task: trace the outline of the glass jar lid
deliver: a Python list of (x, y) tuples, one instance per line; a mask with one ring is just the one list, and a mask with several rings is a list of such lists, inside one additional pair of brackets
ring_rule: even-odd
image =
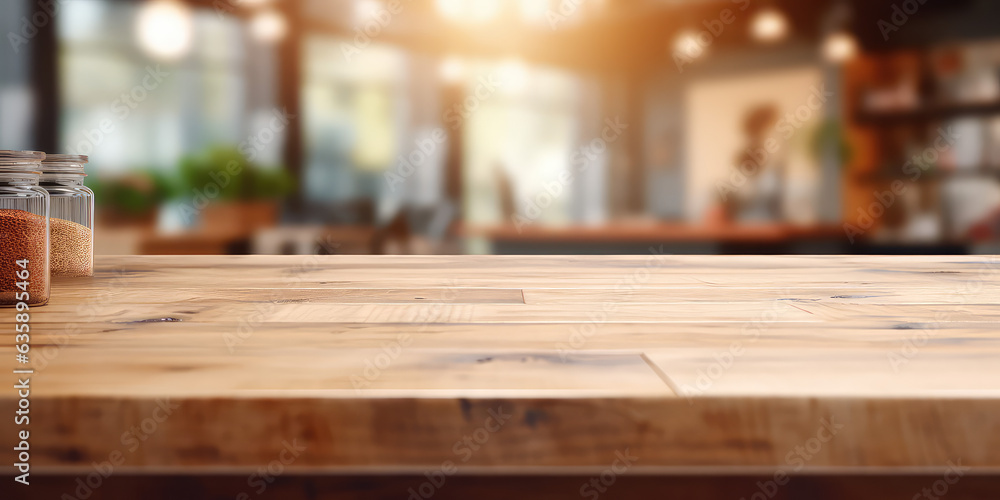
[(89, 162), (88, 156), (84, 155), (52, 154), (46, 154), (41, 165), (43, 173), (74, 173), (83, 174), (85, 165)]
[(41, 170), (40, 165), (45, 157), (45, 153), (34, 151), (22, 151), (0, 150), (0, 173), (30, 173), (37, 174)]

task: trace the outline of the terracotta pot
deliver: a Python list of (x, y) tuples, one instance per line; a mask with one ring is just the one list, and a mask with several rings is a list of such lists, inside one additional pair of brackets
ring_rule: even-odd
[(277, 224), (278, 210), (277, 203), (272, 201), (255, 201), (251, 202), (223, 202), (211, 203), (201, 211), (201, 221), (203, 230), (210, 232), (249, 234), (263, 227), (271, 227)]
[(120, 212), (108, 207), (98, 207), (95, 211), (95, 217), (97, 224), (105, 227), (131, 229), (151, 229), (155, 227), (158, 215), (157, 207), (142, 214), (133, 214)]
[(277, 225), (279, 212), (277, 202), (273, 201), (254, 201), (241, 203), (243, 210), (242, 214), (244, 227), (251, 232), (261, 228), (272, 227)]

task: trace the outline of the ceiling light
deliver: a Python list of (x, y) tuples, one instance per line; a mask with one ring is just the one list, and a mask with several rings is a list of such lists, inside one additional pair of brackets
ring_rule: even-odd
[(501, 0), (436, 0), (436, 5), (442, 16), (450, 20), (455, 21), (483, 22), (493, 20), (499, 13), (501, 5)]
[(520, 10), (522, 18), (527, 22), (539, 22), (547, 20), (547, 13), (550, 12), (550, 4), (549, 0), (520, 0)]
[(355, 3), (354, 12), (354, 21), (356, 25), (361, 25), (367, 22), (380, 12), (383, 7), (382, 2), (378, 0), (359, 0)]
[(266, 43), (275, 43), (283, 39), (287, 33), (287, 24), (285, 18), (279, 13), (273, 10), (267, 10), (256, 13), (250, 21), (250, 31), (253, 37), (259, 41)]
[(464, 0), (436, 0), (436, 4), (437, 8), (443, 17), (452, 20), (457, 20), (461, 19), (464, 13)]
[(139, 46), (150, 55), (156, 58), (167, 60), (173, 60), (181, 58), (190, 50), (193, 37), (193, 20), (191, 11), (188, 7), (175, 0), (154, 0), (143, 5), (140, 9), (137, 16), (136, 31)]
[(501, 63), (498, 71), (499, 75), (500, 84), (503, 89), (511, 93), (519, 93), (525, 90), (528, 86), (530, 76), (528, 67), (522, 60), (516, 59), (508, 59)]
[(858, 46), (856, 38), (850, 33), (843, 31), (838, 31), (827, 36), (823, 43), (822, 50), (823, 57), (829, 62), (840, 63), (847, 61), (855, 57), (858, 52)]
[(464, 76), (465, 70), (465, 66), (463, 61), (456, 57), (448, 57), (441, 63), (440, 70), (440, 75), (443, 81), (450, 83), (456, 83), (461, 81)]
[(786, 37), (788, 33), (788, 21), (786, 17), (780, 10), (773, 8), (766, 8), (756, 13), (751, 22), (751, 33), (754, 39), (763, 42), (776, 42)]
[(478, 22), (490, 21), (498, 15), (500, 8), (500, 0), (468, 0), (468, 5), (469, 15), (472, 20)]
[(699, 43), (697, 32), (686, 30), (679, 33), (676, 38), (674, 44), (674, 53), (678, 53), (692, 59), (701, 57), (704, 53), (706, 49)]

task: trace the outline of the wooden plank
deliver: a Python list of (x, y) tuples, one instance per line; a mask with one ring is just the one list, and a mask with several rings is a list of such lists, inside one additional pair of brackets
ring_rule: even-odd
[(714, 349), (686, 348), (646, 351), (646, 357), (656, 364), (681, 395), (693, 397), (765, 396), (806, 397), (819, 393), (827, 397), (937, 397), (1000, 398), (1000, 345), (942, 347), (938, 339), (932, 339), (923, 345), (901, 342), (894, 345), (863, 348), (805, 348), (797, 346), (760, 348), (746, 344), (733, 349), (729, 346)]
[[(122, 323), (169, 321), (190, 321), (206, 323), (251, 321), (276, 323), (322, 322), (326, 321), (392, 323), (576, 323), (591, 317), (598, 322), (650, 322), (659, 323), (708, 321), (717, 322), (748, 322), (773, 310), (776, 321), (820, 321), (817, 316), (801, 307), (782, 302), (740, 303), (719, 307), (712, 304), (691, 304), (666, 306), (609, 302), (607, 307), (557, 306), (537, 306), (521, 304), (430, 303), (422, 304), (336, 304), (286, 303), (278, 296), (264, 296), (260, 303), (238, 303), (223, 301), (151, 304), (117, 304), (105, 306), (87, 316), (92, 320)], [(79, 306), (51, 303), (35, 313), (32, 320), (36, 323), (64, 323), (79, 319)]]
[[(420, 349), (412, 347), (410, 339), (400, 338), (377, 349), (318, 349), (314, 347), (288, 348), (280, 358), (269, 351), (242, 349), (231, 353), (216, 349), (211, 361), (191, 362), (200, 350), (190, 348), (179, 353), (157, 348), (101, 349), (68, 349), (35, 377), (43, 397), (78, 396), (111, 397), (142, 393), (178, 398), (189, 396), (222, 397), (234, 395), (263, 394), (269, 397), (293, 397), (308, 394), (321, 394), (331, 397), (365, 397), (369, 395), (407, 397), (488, 393), (504, 397), (550, 395), (601, 397), (626, 395), (672, 397), (673, 392), (639, 354), (583, 352), (561, 356), (554, 352), (502, 351), (475, 352), (470, 350)], [(91, 369), (94, 364), (107, 367), (101, 371)], [(241, 367), (254, 366), (253, 372), (244, 372)], [(121, 359), (127, 351), (132, 358)]]
[[(412, 304), (435, 303), (474, 304), (524, 304), (522, 291), (518, 289), (488, 288), (463, 288), (460, 293), (448, 288), (381, 289), (367, 288), (321, 288), (283, 289), (277, 294), (273, 288), (174, 288), (166, 295), (161, 287), (121, 287), (104, 291), (103, 300), (121, 304), (157, 304), (212, 301), (230, 303), (270, 301), (280, 303), (341, 304)], [(59, 294), (59, 305), (85, 305), (94, 299), (93, 288), (73, 287)]]
[[(877, 322), (839, 321), (830, 323), (785, 322), (756, 324), (726, 323), (522, 323), (513, 328), (505, 324), (460, 324), (438, 323), (413, 324), (406, 328), (390, 323), (303, 322), (292, 325), (285, 323), (206, 323), (188, 322), (120, 323), (103, 322), (37, 325), (31, 343), (40, 349), (92, 347), (106, 349), (171, 348), (223, 349), (226, 336), (240, 336), (240, 348), (267, 350), (282, 341), (290, 346), (343, 348), (347, 347), (376, 348), (405, 332), (414, 336), (414, 346), (426, 348), (510, 349), (512, 345), (533, 350), (604, 350), (623, 349), (635, 351), (680, 348), (727, 349), (732, 342), (741, 341), (751, 347), (766, 348), (783, 347), (803, 349), (869, 347), (886, 350), (923, 339), (943, 349), (991, 348), (1000, 344), (991, 323), (929, 324), (886, 321)], [(0, 346), (13, 347), (13, 336), (0, 336)]]
[[(736, 257), (715, 263), (702, 257), (653, 256), (632, 258), (579, 256), (560, 258), (546, 257), (514, 258), (498, 256), (494, 259), (472, 256), (467, 258), (402, 256), (390, 264), (373, 265), (362, 257), (345, 256), (335, 261), (314, 257), (296, 261), (287, 257), (273, 256), (254, 261), (254, 273), (232, 273), (225, 281), (229, 287), (276, 288), (324, 287), (329, 288), (417, 288), (424, 286), (459, 288), (475, 287), (530, 288), (614, 288), (620, 291), (628, 288), (665, 286), (706, 287), (746, 286), (835, 288), (850, 284), (855, 288), (877, 284), (904, 284), (908, 287), (945, 287), (950, 293), (969, 293), (984, 283), (993, 283), (1000, 272), (1000, 262), (992, 257), (941, 257), (920, 261), (905, 257), (876, 257), (831, 259), (820, 257)], [(230, 256), (234, 259), (201, 257), (196, 261), (167, 257), (154, 257), (143, 269), (133, 265), (135, 257), (116, 259), (113, 264), (98, 266), (97, 286), (110, 285), (125, 273), (130, 286), (167, 286), (184, 288), (199, 283), (207, 272), (238, 268), (247, 257)], [(558, 269), (558, 273), (538, 273), (545, 268)]]
[(454, 303), (516, 303), (566, 305), (586, 303), (597, 304), (611, 300), (633, 304), (683, 304), (694, 302), (720, 304), (777, 300), (793, 302), (811, 302), (882, 305), (895, 304), (966, 304), (989, 305), (1000, 303), (1000, 286), (981, 287), (974, 292), (958, 294), (936, 287), (898, 289), (865, 287), (847, 288), (711, 287), (700, 286), (678, 287), (639, 287), (622, 291), (614, 288), (542, 288), (516, 289), (468, 288), (382, 289), (368, 288), (227, 288), (214, 284), (200, 288), (173, 288), (168, 296), (162, 296), (162, 287), (121, 287), (113, 288), (74, 286), (63, 291), (58, 298), (59, 305), (85, 305), (95, 300), (95, 293), (103, 300), (122, 304), (154, 304), (202, 301), (259, 302), (265, 300), (300, 303), (344, 304), (351, 303), (410, 303), (431, 302)]
[[(618, 293), (626, 295), (629, 304), (684, 304), (693, 302), (723, 304), (748, 301), (777, 300), (792, 302), (816, 302), (836, 304), (863, 305), (913, 304), (918, 305), (943, 304), (960, 304), (993, 305), (1000, 304), (1000, 286), (983, 286), (973, 292), (957, 294), (938, 287), (896, 289), (863, 287), (851, 288), (790, 288), (768, 287), (727, 287), (657, 288), (645, 287)], [(522, 290), (526, 304), (556, 304), (601, 303), (616, 295), (614, 289), (528, 289)]]

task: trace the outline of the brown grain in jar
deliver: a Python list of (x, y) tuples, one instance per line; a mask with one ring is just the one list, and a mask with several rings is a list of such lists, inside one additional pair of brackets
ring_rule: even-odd
[[(23, 292), (28, 292), (28, 298), (25, 302), (31, 305), (42, 305), (48, 300), (47, 239), (46, 218), (21, 210), (0, 209), (0, 255), (4, 256), (0, 263), (0, 305), (9, 306), (15, 305), (24, 296)], [(28, 270), (27, 279), (22, 279), (18, 276), (22, 270)]]
[(22, 301), (30, 305), (44, 305), (49, 299), (49, 197), (47, 192), (38, 186), (40, 165), (45, 154), (38, 152), (16, 151), (0, 151), (0, 306), (13, 306)]

